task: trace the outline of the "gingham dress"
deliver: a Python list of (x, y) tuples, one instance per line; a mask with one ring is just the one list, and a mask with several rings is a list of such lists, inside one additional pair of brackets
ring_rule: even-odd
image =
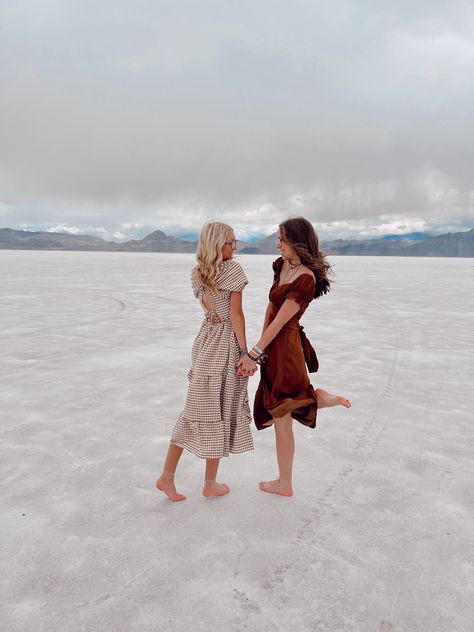
[[(248, 377), (241, 377), (236, 374), (236, 366), (240, 357), (239, 346), (230, 321), (230, 298), (232, 292), (242, 292), (248, 281), (240, 264), (234, 260), (228, 260), (221, 263), (216, 281), (219, 290), (218, 295), (211, 295), (221, 323), (212, 323), (209, 314), (204, 307), (205, 317), (192, 348), (192, 365), (188, 375), (189, 383), (185, 406), (177, 421), (171, 437), (171, 442), (188, 450), (200, 458), (220, 458), (231, 453), (240, 453), (254, 449), (250, 427), (251, 419), (247, 389)], [(194, 295), (202, 303), (204, 289), (194, 268), (192, 272), (192, 284)]]

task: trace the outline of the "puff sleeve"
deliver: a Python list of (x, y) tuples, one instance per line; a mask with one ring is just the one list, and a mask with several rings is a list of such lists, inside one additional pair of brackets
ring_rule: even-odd
[(314, 298), (315, 286), (315, 279), (313, 274), (302, 274), (291, 284), (285, 297), (287, 299), (294, 299), (300, 306), (305, 308)]
[(218, 281), (218, 285), (220, 290), (232, 292), (242, 292), (248, 281), (241, 264), (234, 260), (229, 260), (224, 262), (221, 277)]
[(283, 257), (279, 257), (279, 258), (275, 260), (272, 264), (272, 268), (274, 273), (274, 281), (276, 282), (281, 272), (281, 271), (284, 261)]
[(198, 298), (200, 290), (203, 288), (202, 284), (198, 276), (196, 267), (192, 269), (191, 276), (191, 282), (193, 294), (195, 298)]

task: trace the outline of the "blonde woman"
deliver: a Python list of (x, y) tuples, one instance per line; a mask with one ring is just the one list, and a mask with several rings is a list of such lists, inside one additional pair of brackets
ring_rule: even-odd
[(250, 427), (251, 419), (247, 391), (248, 376), (255, 371), (248, 371), (247, 376), (237, 375), (236, 365), (246, 352), (245, 320), (242, 308), (242, 292), (248, 281), (240, 264), (233, 259), (237, 243), (231, 226), (218, 222), (212, 222), (205, 225), (201, 232), (196, 256), (197, 264), (193, 269), (191, 277), (194, 296), (200, 301), (204, 311), (204, 319), (192, 348), (192, 365), (188, 376), (189, 382), (185, 406), (174, 428), (162, 473), (155, 485), (173, 501), (182, 501), (186, 497), (175, 489), (174, 475), (184, 448), (206, 461), (203, 494), (207, 497), (222, 496), (230, 492), (229, 486), (216, 480), (220, 459), (230, 453), (239, 453), (254, 449)]

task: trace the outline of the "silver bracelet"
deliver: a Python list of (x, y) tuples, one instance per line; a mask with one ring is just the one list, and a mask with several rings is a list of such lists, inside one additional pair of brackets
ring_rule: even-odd
[(259, 356), (263, 354), (263, 351), (256, 345), (252, 348), (252, 352), (253, 350)]

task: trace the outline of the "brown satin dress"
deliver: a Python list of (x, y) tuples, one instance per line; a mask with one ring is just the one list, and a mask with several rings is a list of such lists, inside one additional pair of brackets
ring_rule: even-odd
[(280, 418), (288, 413), (302, 424), (312, 428), (316, 427), (317, 399), (307, 373), (306, 364), (311, 372), (317, 371), (318, 365), (316, 355), (300, 325), (299, 320), (314, 297), (315, 287), (315, 279), (313, 274), (302, 274), (292, 282), (278, 285), (280, 273), (284, 261), (281, 257), (273, 263), (275, 278), (269, 294), (269, 299), (273, 306), (270, 316), (269, 323), (275, 318), (279, 310), (287, 298), (297, 301), (301, 308), (284, 326), (265, 350), (269, 360), (261, 367), (259, 384), (254, 401), (254, 420), (258, 431), (268, 426), (273, 418)]

